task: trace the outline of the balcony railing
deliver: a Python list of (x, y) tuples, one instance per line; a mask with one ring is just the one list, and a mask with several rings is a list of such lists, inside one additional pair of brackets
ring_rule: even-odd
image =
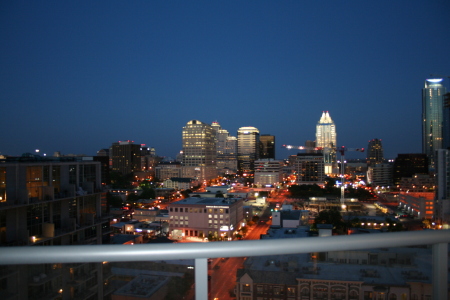
[(450, 230), (437, 230), (435, 231), (421, 231), (341, 236), (301, 238), (270, 240), (253, 240), (222, 242), (197, 243), (157, 244), (119, 245), (60, 246), (51, 246), (37, 247), (29, 246), (0, 248), (0, 265), (48, 263), (79, 263), (108, 261), (113, 262), (126, 262), (141, 261), (143, 257), (160, 260), (195, 259), (196, 300), (208, 299), (208, 258), (277, 255), (318, 252), (357, 250), (377, 248), (415, 246), (420, 245), (431, 245), (433, 269), (432, 273), (433, 293), (433, 299), (441, 300), (448, 299), (448, 243), (450, 243)]

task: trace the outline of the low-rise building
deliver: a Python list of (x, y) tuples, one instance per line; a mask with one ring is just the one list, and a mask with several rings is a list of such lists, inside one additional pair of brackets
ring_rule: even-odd
[(225, 237), (232, 237), (236, 231), (240, 228), (243, 221), (243, 200), (234, 198), (211, 198), (191, 197), (168, 204), (170, 223), (170, 233), (173, 239), (190, 238), (201, 238), (212, 237), (216, 238)]
[[(346, 299), (350, 300), (369, 299), (431, 299), (432, 295), (431, 270), (431, 249), (423, 248), (394, 248), (390, 249), (376, 249), (353, 251), (343, 251), (272, 256), (256, 256), (247, 258), (242, 269), (237, 269), (236, 300), (259, 299), (297, 299), (301, 300), (320, 299)], [(278, 229), (277, 235), (272, 228), (264, 238), (280, 238), (299, 237), (301, 228), (295, 229)], [(303, 237), (308, 236), (304, 229)]]
[(193, 179), (189, 178), (173, 177), (172, 178), (164, 180), (162, 185), (166, 188), (170, 188), (178, 190), (184, 190), (191, 189), (193, 186), (197, 185), (197, 181)]
[(255, 166), (254, 183), (258, 186), (272, 186), (282, 182), (283, 174), (282, 169), (283, 165), (282, 161), (270, 159), (263, 159), (255, 161)]

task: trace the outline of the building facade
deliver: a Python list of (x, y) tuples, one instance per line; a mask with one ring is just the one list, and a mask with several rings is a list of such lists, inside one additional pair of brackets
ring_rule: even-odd
[(183, 149), (182, 168), (182, 177), (187, 177), (196, 179), (201, 181), (205, 180), (209, 180), (217, 176), (216, 165), (216, 151), (215, 132), (212, 126), (197, 120), (191, 120), (183, 127), (182, 134), (182, 145)]
[(337, 138), (335, 125), (328, 112), (323, 112), (321, 117), (316, 127), (316, 147), (321, 148), (322, 150), (325, 167), (325, 174), (337, 174), (338, 172), (336, 156), (336, 145)]
[(435, 201), (436, 217), (439, 222), (443, 224), (450, 224), (450, 150), (444, 149), (440, 149), (436, 151), (436, 194)]
[(238, 171), (242, 174), (254, 174), (254, 164), (255, 160), (259, 159), (260, 151), (260, 137), (259, 130), (254, 127), (242, 127), (238, 129), (238, 135), (237, 139), (238, 143)]
[(111, 170), (119, 173), (123, 175), (129, 174), (136, 171), (141, 171), (141, 144), (136, 144), (132, 141), (128, 140), (126, 141), (121, 141), (113, 143), (109, 151), (111, 159)]
[(446, 89), (443, 85), (443, 79), (425, 79), (425, 85), (422, 91), (422, 152), (428, 156), (429, 160), (429, 166), (430, 170), (434, 170), (435, 164), (435, 151), (443, 148), (443, 130), (444, 122), (443, 124), (444, 102), (444, 94), (446, 93)]
[(405, 177), (411, 177), (417, 174), (428, 174), (428, 158), (426, 154), (419, 153), (417, 154), (398, 154), (394, 162), (393, 169), (393, 181), (394, 185), (399, 185), (402, 178)]
[(282, 161), (269, 159), (260, 159), (255, 161), (255, 166), (254, 183), (259, 186), (265, 186), (269, 185), (272, 186), (282, 182), (283, 176), (282, 168), (283, 166)]
[(367, 164), (371, 165), (376, 164), (383, 163), (384, 161), (384, 153), (381, 140), (379, 139), (373, 139), (368, 142), (367, 156)]
[(368, 167), (367, 174), (367, 181), (374, 187), (389, 187), (393, 185), (392, 170), (392, 165), (390, 164), (384, 163), (380, 163), (378, 164), (372, 165)]
[[(46, 158), (28, 156), (0, 161), (0, 246), (42, 246), (104, 244), (110, 243), (110, 217), (106, 200), (106, 194), (101, 192), (101, 166), (99, 162), (82, 160), (74, 157)], [(6, 299), (109, 299), (113, 290), (110, 285), (111, 271), (108, 264), (78, 263), (74, 264), (42, 264), (18, 266), (6, 266), (1, 275), (2, 286), (7, 287), (8, 291)], [(82, 294), (86, 298), (79, 298)]]
[(210, 198), (192, 197), (170, 203), (168, 206), (170, 222), (170, 232), (172, 239), (195, 238), (213, 238), (215, 239), (232, 237), (236, 231), (240, 229), (243, 219), (243, 200), (234, 198)]
[(324, 171), (325, 169), (325, 165), (322, 153), (299, 153), (296, 155), (290, 156), (289, 160), (293, 174), (296, 176), (296, 184), (314, 184), (323, 185), (325, 181), (326, 175)]
[(216, 163), (219, 174), (226, 174), (235, 173), (237, 170), (237, 138), (234, 136), (230, 136), (229, 132), (221, 127), (218, 122), (213, 122), (211, 126), (212, 126), (215, 132), (216, 142)]
[(260, 155), (260, 159), (275, 159), (275, 136), (267, 134), (261, 134), (260, 137), (261, 148)]
[(173, 177), (181, 177), (182, 172), (181, 171), (181, 166), (182, 166), (181, 162), (171, 161), (167, 162), (160, 162), (155, 168), (155, 176), (160, 180), (164, 180)]

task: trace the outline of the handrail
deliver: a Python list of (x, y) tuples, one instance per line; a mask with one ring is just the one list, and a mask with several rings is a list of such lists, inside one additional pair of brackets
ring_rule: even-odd
[(433, 299), (442, 300), (447, 299), (448, 295), (447, 281), (448, 277), (448, 243), (450, 243), (450, 230), (437, 230), (435, 231), (421, 231), (369, 234), (342, 236), (318, 237), (236, 241), (226, 242), (164, 244), (112, 245), (58, 246), (40, 246), (0, 247), (0, 265), (8, 265), (54, 263), (63, 263), (112, 262), (121, 262), (163, 260), (195, 259), (195, 300), (202, 300), (208, 298), (207, 258), (276, 255), (317, 252), (356, 250), (379, 248), (424, 245), (432, 245), (433, 259)]
[(280, 255), (300, 253), (357, 250), (365, 249), (450, 243), (450, 230), (430, 230), (428, 231), (420, 231), (368, 234), (344, 236), (317, 237), (256, 240), (247, 240), (224, 242), (193, 243), (156, 244), (114, 245), (84, 245), (62, 246), (38, 246), (0, 247), (0, 265), (23, 264), (59, 263), (108, 262), (126, 262), (148, 260), (170, 260), (227, 257), (234, 257), (272, 255)]

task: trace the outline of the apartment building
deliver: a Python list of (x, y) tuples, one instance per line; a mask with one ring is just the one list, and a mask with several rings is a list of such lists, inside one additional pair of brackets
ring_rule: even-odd
[[(109, 217), (105, 194), (101, 192), (101, 163), (93, 161), (84, 161), (80, 158), (72, 157), (49, 158), (31, 155), (8, 158), (0, 161), (0, 246), (45, 246), (98, 244), (109, 243), (110, 235)], [(5, 299), (108, 299), (113, 290), (109, 283), (111, 273), (108, 264), (78, 263), (74, 264), (40, 264), (21, 266), (2, 266), (0, 273), (0, 298)]]

